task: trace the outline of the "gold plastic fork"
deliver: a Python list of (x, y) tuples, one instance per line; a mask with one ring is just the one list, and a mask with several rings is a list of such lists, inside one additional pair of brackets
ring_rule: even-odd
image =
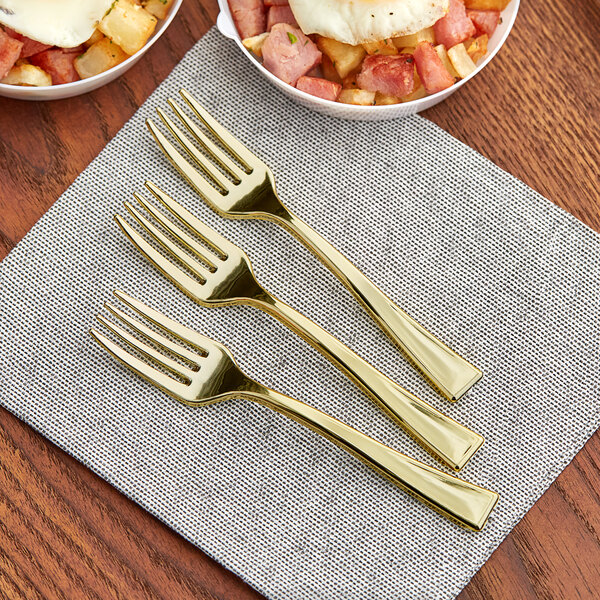
[[(168, 259), (134, 229), (120, 216), (116, 217), (117, 223), (142, 254), (192, 299), (207, 307), (246, 303), (271, 314), (307, 341), (347, 375), (429, 451), (452, 468), (459, 470), (484, 442), (481, 436), (446, 416), (390, 380), (334, 337), (303, 315), (266, 292), (255, 279), (248, 257), (241, 249), (207, 226), (153, 184), (147, 181), (146, 186), (168, 211), (209, 246), (209, 250), (190, 234), (137, 193), (133, 195), (145, 210), (146, 216), (129, 202), (125, 203), (127, 210), (168, 255)], [(187, 271), (182, 270), (173, 262), (179, 262)]]
[(481, 530), (498, 499), (497, 493), (458, 479), (408, 457), (378, 442), (330, 416), (299, 401), (272, 390), (247, 377), (237, 366), (232, 356), (224, 346), (172, 320), (122, 292), (115, 292), (116, 296), (137, 314), (186, 345), (176, 342), (110, 304), (105, 305), (110, 313), (138, 335), (141, 340), (127, 330), (99, 315), (99, 320), (115, 335), (145, 358), (145, 361), (119, 346), (95, 329), (90, 332), (98, 343), (129, 368), (180, 401), (191, 406), (201, 406), (212, 403), (237, 398), (253, 401), (273, 409), (306, 426), (340, 446), (386, 477), (401, 488), (444, 515), (470, 529)]
[[(431, 384), (449, 400), (456, 401), (468, 391), (482, 376), (481, 371), (453, 351), (397, 306), (345, 257), (308, 225), (288, 210), (277, 197), (273, 174), (267, 165), (251, 152), (221, 125), (186, 90), (181, 90), (182, 97), (203, 125), (240, 164), (236, 164), (181, 108), (174, 100), (169, 99), (168, 103), (196, 143), (202, 147), (205, 153), (200, 152), (194, 144), (161, 109), (157, 109), (160, 118), (194, 164), (189, 163), (149, 118), (146, 123), (161, 149), (169, 160), (211, 207), (224, 217), (270, 220), (285, 227), (325, 264), (356, 298), (393, 342), (397, 344)], [(215, 165), (219, 166), (230, 178), (226, 177)]]

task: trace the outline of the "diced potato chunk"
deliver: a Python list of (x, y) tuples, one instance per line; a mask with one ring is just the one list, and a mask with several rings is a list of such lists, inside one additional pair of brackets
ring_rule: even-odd
[(446, 49), (444, 45), (441, 44), (434, 47), (435, 50), (442, 62), (447, 71), (449, 72), (452, 77), (458, 78), (459, 76), (454, 67), (449, 59)]
[(392, 40), (395, 46), (400, 49), (406, 47), (416, 47), (420, 41), (427, 41), (435, 45), (435, 35), (433, 27), (428, 27), (413, 34), (397, 37)]
[(253, 52), (257, 57), (262, 57), (262, 47), (266, 39), (270, 33), (266, 32), (261, 34), (242, 40), (243, 45), (249, 50)]
[(360, 89), (343, 89), (338, 97), (338, 102), (356, 105), (373, 105), (375, 102), (375, 93)]
[(427, 95), (425, 88), (421, 85), (420, 87), (415, 90), (411, 93), (401, 99), (401, 102), (408, 102), (416, 100), (423, 98)]
[(90, 46), (104, 38), (104, 34), (97, 29), (96, 29), (89, 39), (85, 42), (84, 43), (84, 44), (86, 48)]
[(462, 43), (454, 46), (447, 51), (449, 59), (460, 78), (464, 78), (471, 74), (471, 73), (477, 69), (475, 64), (467, 52), (465, 47)]
[(510, 1), (511, 0), (465, 0), (465, 4), (467, 8), (471, 9), (484, 10), (496, 10), (500, 11), (504, 10)]
[(154, 16), (159, 19), (164, 19), (167, 15), (168, 12), (174, 0), (145, 0), (142, 4), (146, 11), (147, 11)]
[(363, 43), (362, 46), (369, 55), (377, 54), (384, 55), (394, 55), (398, 53), (398, 50), (391, 40), (390, 38), (385, 40), (377, 41), (375, 42)]
[(401, 99), (397, 97), (380, 93), (381, 92), (375, 92), (375, 105), (388, 105), (400, 103)]
[(340, 77), (331, 60), (326, 54), (324, 54), (320, 65), (323, 73), (324, 78), (330, 81), (337, 83), (342, 83), (342, 78)]
[(468, 38), (462, 42), (466, 49), (467, 48), (468, 48), (470, 44), (475, 40), (473, 39), (475, 38), (472, 37)]
[(414, 46), (403, 47), (399, 52), (401, 54), (410, 54), (410, 55), (414, 54), (415, 48)]
[(362, 46), (354, 46), (347, 44), (325, 37), (318, 37), (317, 42), (318, 49), (330, 58), (337, 72), (341, 78), (346, 77), (349, 73), (358, 68), (366, 53)]
[(82, 79), (88, 78), (103, 72), (113, 67), (127, 59), (128, 55), (116, 44), (106, 37), (87, 48), (86, 52), (76, 58), (74, 62), (75, 69)]
[(420, 99), (427, 95), (425, 88), (422, 83), (417, 73), (415, 71), (414, 78), (414, 83), (413, 92), (401, 98), (401, 102), (407, 102)]
[(487, 34), (482, 34), (474, 39), (473, 41), (466, 46), (467, 52), (471, 58), (474, 63), (475, 63), (482, 58), (487, 54), (488, 36)]
[(156, 27), (157, 19), (142, 7), (131, 0), (117, 0), (98, 25), (98, 29), (115, 43), (120, 46), (125, 53), (132, 55), (142, 48)]
[(27, 63), (23, 63), (11, 68), (9, 72), (0, 82), (0, 83), (13, 85), (26, 86), (36, 86), (34, 87), (49, 86), (53, 85), (51, 76), (39, 67)]

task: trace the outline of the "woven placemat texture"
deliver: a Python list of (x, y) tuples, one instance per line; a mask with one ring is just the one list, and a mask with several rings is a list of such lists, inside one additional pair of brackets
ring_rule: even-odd
[[(363, 123), (335, 120), (296, 106), (256, 74), (233, 43), (212, 30), (205, 36), (0, 266), (0, 403), (273, 600), (310, 599), (397, 599), (444, 600), (454, 598), (600, 424), (600, 238), (596, 233), (428, 121), (417, 116), (393, 122)], [(238, 400), (194, 410), (177, 403), (125, 370), (94, 344), (87, 332), (116, 287), (228, 345), (245, 371), (263, 383), (328, 412), (381, 441), (430, 464), (436, 464), (324, 358), (272, 318), (249, 307), (205, 309), (188, 300), (142, 258), (113, 223), (113, 214), (150, 178), (212, 226), (246, 249), (264, 286), (319, 323), (392, 378), (486, 438), (486, 443), (463, 472), (463, 478), (498, 491), (502, 497), (483, 533), (466, 532), (417, 502), (332, 444), (269, 409)], [(485, 372), (483, 380), (458, 404), (449, 404), (429, 388), (334, 277), (287, 232), (268, 222), (224, 220), (209, 210), (160, 154), (143, 122), (183, 87), (194, 93), (211, 112), (273, 168), (282, 200), (344, 253), (407, 312)]]

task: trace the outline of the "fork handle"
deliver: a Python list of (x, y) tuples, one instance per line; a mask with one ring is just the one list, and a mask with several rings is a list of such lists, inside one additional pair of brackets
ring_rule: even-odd
[(272, 315), (294, 331), (319, 351), (351, 379), (427, 450), (455, 470), (462, 468), (478, 449), (484, 441), (481, 436), (438, 411), (388, 378), (332, 335), (296, 310), (265, 292), (253, 301), (258, 307)]
[(352, 263), (311, 227), (286, 209), (275, 216), (275, 220), (284, 226), (308, 248), (349, 290), (391, 340), (401, 348), (429, 382), (451, 401), (456, 401), (468, 391), (482, 376), (482, 372), (448, 347), (396, 305)]
[(241, 395), (245, 398), (260, 403), (304, 425), (338, 445), (387, 478), (404, 490), (437, 511), (463, 526), (477, 531), (482, 529), (499, 498), (497, 493), (454, 477), (409, 457), (371, 438), (329, 415), (299, 401), (269, 389), (253, 381), (248, 380), (247, 390)]

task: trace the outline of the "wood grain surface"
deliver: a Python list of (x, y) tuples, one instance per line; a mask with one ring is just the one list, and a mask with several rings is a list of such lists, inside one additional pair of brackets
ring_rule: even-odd
[[(250, 600), (262, 597), (240, 580), (4, 410), (0, 410), (0, 599), (215, 599)], [(600, 6), (597, 0), (559, 0), (549, 3), (525, 0), (507, 45), (483, 73), (425, 116), (600, 232), (600, 102), (599, 98), (600, 62)], [(214, 0), (187, 0), (168, 32), (125, 77), (89, 95), (57, 102), (29, 103), (0, 99), (0, 259), (7, 254), (106, 144), (196, 40), (214, 23), (218, 11)], [(460, 600), (517, 599), (597, 599), (600, 595), (600, 437), (597, 433), (497, 550), (462, 593)]]

